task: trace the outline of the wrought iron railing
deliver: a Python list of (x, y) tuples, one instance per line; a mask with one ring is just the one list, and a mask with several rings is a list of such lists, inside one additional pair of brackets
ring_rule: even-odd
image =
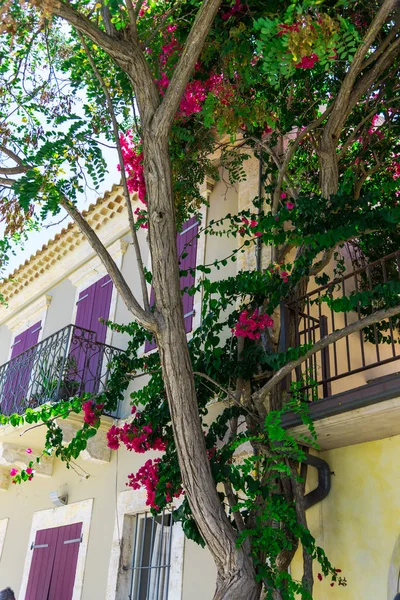
[[(306, 344), (315, 344), (321, 338), (358, 320), (376, 310), (384, 308), (384, 299), (375, 297), (371, 306), (363, 307), (361, 301), (357, 302), (355, 309), (349, 312), (335, 312), (327, 300), (337, 299), (361, 292), (369, 292), (381, 284), (400, 279), (400, 250), (352, 272), (312, 291), (281, 307), (283, 349)], [(292, 381), (305, 382), (304, 388), (308, 389), (310, 399), (312, 386), (318, 397), (327, 397), (339, 390), (333, 388), (333, 384), (344, 378), (357, 375), (367, 370), (398, 360), (400, 356), (399, 340), (400, 336), (400, 317), (392, 317), (379, 324), (371, 326), (342, 338), (314, 355), (297, 368), (284, 384), (287, 388)], [(348, 390), (360, 384), (359, 378), (356, 385), (349, 385)]]
[(54, 402), (86, 393), (97, 394), (105, 389), (112, 367), (112, 362), (122, 350), (99, 342), (94, 332), (70, 324), (12, 359), (0, 367), (0, 412), (5, 415), (16, 413), (23, 414), (28, 407), (35, 408), (47, 402)]

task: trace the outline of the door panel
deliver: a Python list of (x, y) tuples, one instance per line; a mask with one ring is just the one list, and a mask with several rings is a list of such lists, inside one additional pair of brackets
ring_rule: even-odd
[(52, 575), (51, 580), (48, 600), (71, 600), (72, 598), (75, 579), (78, 556), (80, 545), (80, 538), (82, 530), (82, 523), (78, 523), (58, 528), (59, 532)]
[(25, 596), (25, 600), (48, 600), (48, 595), (54, 562), (59, 529), (55, 528), (43, 530), (37, 532), (34, 545), (33, 554), (27, 588)]

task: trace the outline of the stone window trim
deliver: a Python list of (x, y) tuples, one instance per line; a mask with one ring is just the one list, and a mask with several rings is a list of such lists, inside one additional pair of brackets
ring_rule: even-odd
[[(145, 512), (149, 512), (149, 508), (146, 504), (146, 494), (144, 490), (127, 490), (119, 493), (117, 498), (116, 515), (112, 543), (107, 585), (105, 600), (121, 600), (126, 597), (120, 581), (126, 576), (123, 567), (126, 557), (124, 557), (124, 550), (123, 537), (125, 517), (139, 515)], [(183, 600), (182, 593), (183, 584), (184, 554), (184, 534), (180, 523), (175, 523), (171, 551), (171, 566), (168, 589), (168, 600)]]
[(4, 519), (0, 519), (0, 560), (2, 555), (6, 534), (7, 532), (8, 523), (9, 519), (7, 518), (2, 518)]
[(45, 294), (20, 311), (5, 323), (7, 327), (12, 333), (12, 338), (8, 355), (8, 360), (10, 359), (15, 338), (21, 333), (39, 321), (41, 322), (41, 329), (40, 329), (37, 343), (40, 343), (42, 339), (47, 315), (48, 308), (52, 300), (52, 296)]
[(78, 522), (82, 522), (82, 541), (80, 544), (72, 600), (80, 600), (82, 595), (85, 565), (89, 538), (93, 504), (93, 499), (88, 499), (56, 508), (47, 509), (35, 512), (33, 516), (24, 566), (20, 590), (18, 596), (18, 600), (24, 600), (26, 592), (29, 576), (33, 554), (31, 547), (32, 542), (35, 540), (37, 531), (49, 528), (73, 524)]

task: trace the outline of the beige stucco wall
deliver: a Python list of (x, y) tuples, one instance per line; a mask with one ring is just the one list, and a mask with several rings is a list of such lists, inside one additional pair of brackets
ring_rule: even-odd
[(216, 575), (216, 568), (210, 553), (207, 548), (203, 549), (200, 546), (189, 540), (185, 540), (185, 551), (183, 581), (183, 587), (182, 600), (212, 600), (215, 591)]
[(11, 332), (5, 325), (1, 325), (0, 328), (0, 365), (2, 365), (8, 361), (10, 354), (10, 348), (12, 339)]
[[(354, 600), (359, 599), (392, 600), (397, 590), (400, 572), (400, 552), (394, 550), (400, 535), (400, 471), (398, 467), (398, 458), (400, 454), (400, 435), (372, 442), (350, 446), (321, 453), (321, 457), (328, 462), (333, 472), (331, 492), (326, 499), (307, 512), (310, 529), (334, 566), (341, 569), (348, 582), (347, 587), (330, 586), (328, 581), (319, 582), (316, 578), (314, 600)], [(293, 567), (293, 576), (300, 577), (299, 565), (300, 557), (298, 552)], [(320, 571), (315, 566), (315, 575)], [(391, 575), (391, 580), (389, 585), (389, 571)]]
[(76, 294), (76, 289), (68, 279), (65, 279), (45, 292), (52, 298), (51, 299), (43, 326), (43, 332), (42, 337), (45, 338), (72, 323), (72, 318)]

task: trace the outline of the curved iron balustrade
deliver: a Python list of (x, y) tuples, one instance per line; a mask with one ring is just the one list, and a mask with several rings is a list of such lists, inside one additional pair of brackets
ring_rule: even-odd
[(55, 402), (75, 396), (79, 396), (86, 392), (96, 394), (104, 390), (112, 368), (112, 362), (122, 350), (97, 341), (96, 333), (74, 325), (69, 325), (17, 356), (0, 367), (0, 412), (6, 416), (14, 413), (23, 414), (27, 408), (35, 408), (47, 402)]

